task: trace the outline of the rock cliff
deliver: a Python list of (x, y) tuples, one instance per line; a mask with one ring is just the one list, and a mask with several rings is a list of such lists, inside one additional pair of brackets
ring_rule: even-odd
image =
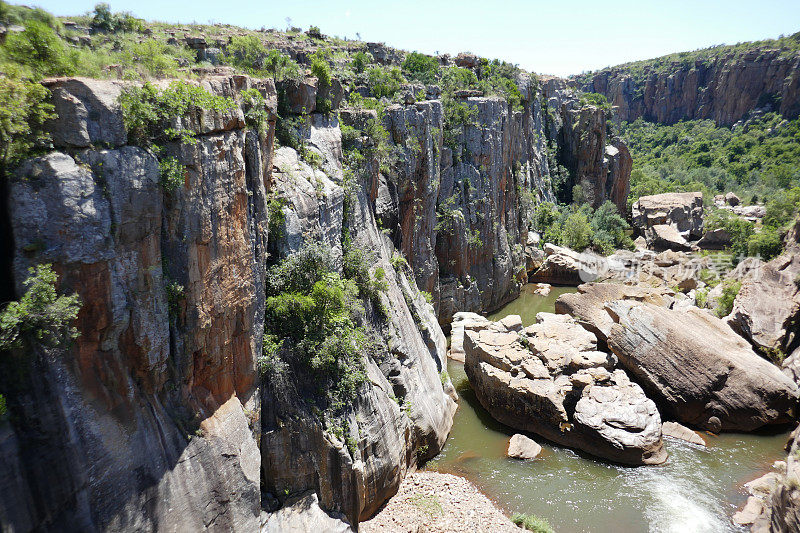
[(547, 104), (548, 114), (547, 132), (558, 163), (566, 168), (568, 175), (561, 178), (566, 181), (560, 186), (560, 201), (568, 203), (572, 201), (573, 186), (580, 185), (585, 199), (595, 208), (610, 200), (622, 214), (627, 211), (627, 197), (630, 191), (630, 175), (632, 167), (632, 159), (627, 147), (622, 140), (610, 134), (608, 111), (593, 105), (584, 105), (562, 78), (543, 78), (543, 95)]
[[(321, 158), (312, 166), (290, 148), (273, 149), (278, 92), (271, 81), (223, 75), (198, 82), (205, 91), (235, 100), (233, 110), (205, 111), (193, 108), (177, 122), (196, 137), (193, 143), (168, 143), (162, 151), (180, 163), (183, 181), (174, 191), (162, 187), (159, 162), (152, 151), (128, 144), (118, 100), (120, 83), (75, 79), (50, 81), (60, 116), (50, 126), (57, 149), (23, 164), (11, 182), (8, 202), (15, 246), (13, 265), (16, 293), (23, 294), (28, 266), (51, 262), (59, 275), (59, 291), (79, 295), (82, 304), (76, 325), (81, 334), (71, 345), (60, 348), (29, 347), (13, 353), (2, 381), (8, 395), (10, 422), (0, 421), (0, 485), (15, 495), (0, 502), (1, 528), (93, 531), (162, 530), (258, 531), (264, 508), (271, 511), (288, 497), (314, 490), (323, 509), (341, 512), (353, 524), (374, 512), (397, 488), (405, 473), (439, 451), (449, 431), (455, 406), (449, 381), (440, 379), (446, 344), (433, 309), (419, 292), (411, 268), (390, 265), (396, 252), (390, 238), (378, 229), (371, 183), (360, 182), (351, 214), (344, 214), (340, 129), (334, 116), (310, 115), (303, 133), (307, 147)], [(324, 429), (302, 401), (274, 383), (261, 381), (257, 366), (264, 335), (265, 277), (270, 254), (289, 256), (308, 240), (327, 243), (341, 259), (342, 225), (350, 224), (355, 243), (376, 253), (376, 262), (388, 272), (385, 296), (389, 320), (369, 326), (387, 337), (386, 350), (366, 362), (369, 380), (351, 414), (355, 450)], [(255, 88), (266, 100), (269, 118), (262, 132), (247, 127), (240, 95)], [(269, 235), (271, 208), (277, 198), (284, 216), (277, 235)]]
[(793, 50), (762, 46), (757, 46), (741, 52), (734, 50), (724, 51), (696, 59), (671, 57), (608, 68), (591, 74), (575, 78), (574, 82), (582, 91), (602, 93), (617, 110), (621, 120), (632, 121), (638, 118), (660, 123), (673, 124), (681, 120), (710, 119), (721, 125), (731, 125), (745, 117), (752, 110), (765, 107), (794, 119), (800, 112), (800, 54)]

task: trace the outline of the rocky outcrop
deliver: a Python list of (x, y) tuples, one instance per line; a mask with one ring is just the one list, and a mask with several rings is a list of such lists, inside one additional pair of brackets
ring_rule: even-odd
[(552, 193), (545, 180), (549, 173), (545, 147), (544, 124), (538, 89), (535, 81), (525, 76), (518, 84), (524, 97), (522, 111), (513, 109), (504, 98), (496, 97), (466, 97), (461, 102), (475, 110), (474, 120), (462, 127), (453, 144), (442, 149), (441, 180), (437, 205), (438, 222), (435, 249), (439, 267), (440, 297), (438, 311), (440, 323), (449, 323), (453, 313), (460, 311), (488, 312), (498, 308), (518, 295), (520, 286), (526, 279), (524, 247), (527, 241), (526, 231), (521, 224), (521, 191), (530, 191), (543, 200), (552, 199)]
[(621, 214), (627, 211), (627, 197), (630, 190), (630, 174), (632, 167), (632, 159), (626, 145), (618, 138), (609, 136), (606, 110), (593, 105), (581, 105), (576, 95), (559, 78), (543, 78), (545, 96), (550, 114), (549, 135), (557, 140), (557, 151), (559, 163), (565, 166), (570, 175), (568, 183), (562, 188), (563, 200), (570, 203), (573, 185), (580, 185), (588, 202), (595, 208), (607, 201), (614, 203)]
[[(102, 129), (121, 123), (120, 112), (107, 97), (119, 89), (115, 83), (66, 80), (57, 83), (62, 118), (52, 123), (58, 151), (26, 162), (11, 185), (9, 204), (15, 239), (14, 273), (17, 292), (21, 295), (29, 264), (52, 263), (60, 275), (60, 289), (79, 294), (82, 304), (76, 325), (81, 334), (70, 347), (55, 349), (30, 348), (18, 354), (32, 369), (9, 402), (11, 411), (18, 414), (14, 426), (21, 464), (25, 519), (12, 515), (8, 523), (47, 529), (61, 523), (86, 531), (227, 529), (256, 531), (260, 512), (259, 455), (254, 427), (258, 424), (256, 356), (260, 353), (263, 330), (263, 285), (266, 232), (264, 160), (271, 147), (227, 119), (204, 121), (220, 129), (193, 130), (201, 135), (193, 146), (167, 146), (185, 166), (184, 185), (167, 196), (159, 185), (159, 163), (152, 154), (137, 147), (75, 150), (84, 142), (118, 144), (126, 139), (120, 131)], [(273, 84), (239, 77), (211, 80), (205, 87), (236, 92), (254, 86), (274, 103)], [(76, 135), (55, 133), (70, 126)], [(193, 128), (191, 117), (183, 123)]]
[(772, 364), (755, 354), (746, 342), (734, 334), (724, 322), (697, 308), (671, 310), (651, 304), (619, 300), (605, 306), (615, 322), (608, 335), (608, 345), (619, 358), (620, 362), (643, 387), (649, 396), (657, 401), (664, 412), (682, 423), (715, 431), (751, 431), (768, 424), (788, 423), (794, 418), (798, 395), (797, 385)]
[(760, 46), (740, 53), (734, 50), (712, 55), (707, 60), (699, 59), (688, 62), (677, 60), (663, 66), (656, 62), (636, 64), (636, 71), (625, 65), (602, 70), (575, 81), (582, 90), (604, 94), (610, 103), (617, 107), (620, 120), (631, 121), (641, 117), (649, 121), (672, 124), (682, 120), (711, 119), (719, 125), (731, 125), (747, 116), (750, 111), (766, 107), (794, 119), (800, 112), (800, 100), (797, 74), (800, 69), (800, 55), (795, 51)]
[(800, 287), (797, 282), (800, 271), (800, 246), (797, 242), (797, 227), (786, 236), (786, 250), (782, 255), (766, 263), (761, 263), (752, 276), (744, 279), (734, 302), (732, 311), (727, 319), (729, 325), (758, 349), (769, 354), (780, 352), (785, 355), (796, 349), (800, 340), (797, 336), (797, 329), (800, 324)]
[(692, 239), (699, 239), (703, 233), (703, 206), (702, 193), (698, 192), (688, 193), (665, 193), (656, 195), (640, 197), (633, 205), (632, 210), (633, 224), (636, 230), (646, 238), (649, 247), (655, 247), (660, 251), (665, 249), (684, 250), (688, 248), (686, 241)]
[(521, 333), (509, 330), (498, 321), (480, 330), (466, 330), (464, 344), (466, 355), (465, 370), (478, 399), (494, 418), (513, 428), (535, 433), (557, 443), (579, 449), (600, 457), (625, 464), (661, 464), (667, 456), (661, 442), (661, 420), (655, 404), (646, 397), (639, 386), (630, 381), (623, 370), (615, 368), (615, 358), (597, 350), (597, 338), (567, 316), (539, 313), (535, 324), (527, 328)]
[(372, 270), (380, 267), (386, 274), (387, 289), (382, 298), (388, 313), (386, 320), (373, 310), (364, 325), (377, 340), (374, 354), (364, 354), (368, 382), (342, 423), (344, 435), (336, 436), (292, 383), (278, 375), (266, 377), (262, 387), (262, 427), (261, 444), (264, 490), (277, 497), (311, 490), (318, 495), (321, 509), (343, 513), (351, 525), (370, 516), (396, 491), (405, 474), (440, 451), (450, 430), (455, 407), (452, 385), (440, 377), (446, 361), (446, 342), (431, 305), (427, 303), (416, 285), (412, 268), (392, 259), (401, 253), (392, 245), (392, 236), (379, 229), (379, 166), (370, 161), (351, 193), (343, 191), (341, 137), (337, 123), (314, 114), (306, 118), (310, 128), (304, 134), (322, 162), (315, 166), (303, 161), (291, 147), (277, 149), (271, 191), (280, 205), (283, 216), (269, 247), (282, 257), (293, 252), (303, 243), (312, 240), (326, 243), (334, 252), (335, 261), (341, 258), (343, 230), (346, 226), (351, 245), (371, 253)]

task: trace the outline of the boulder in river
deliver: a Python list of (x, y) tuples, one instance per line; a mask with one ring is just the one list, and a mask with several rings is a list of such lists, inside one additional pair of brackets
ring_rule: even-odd
[(683, 423), (716, 431), (751, 431), (769, 424), (787, 423), (794, 420), (798, 396), (798, 386), (774, 365), (757, 355), (747, 343), (730, 329), (725, 322), (700, 309), (692, 308), (673, 310), (647, 303), (619, 300), (608, 304), (606, 308), (615, 322), (608, 335), (608, 346), (619, 358), (620, 362), (669, 415)]
[(641, 387), (631, 381), (623, 370), (614, 368), (616, 363), (614, 356), (597, 350), (597, 340), (594, 334), (584, 329), (570, 317), (548, 313), (538, 313), (536, 324), (529, 326), (521, 333), (510, 331), (497, 321), (479, 329), (466, 330), (464, 340), (466, 373), (479, 401), (495, 419), (513, 428), (538, 434), (556, 443), (579, 449), (596, 456), (616, 462), (635, 465), (664, 463), (667, 456), (661, 437), (661, 419), (654, 403), (646, 397)]
[(589, 283), (578, 286), (577, 293), (562, 294), (555, 302), (555, 312), (559, 314), (567, 314), (571, 316), (583, 327), (596, 335), (602, 347), (606, 342), (607, 337), (614, 322), (611, 316), (604, 308), (605, 304), (616, 300), (627, 299), (635, 301), (645, 301), (661, 306), (668, 306), (673, 300), (673, 291), (663, 288), (638, 287), (614, 283)]
[(540, 454), (542, 450), (541, 446), (532, 439), (521, 434), (515, 434), (510, 438), (507, 453), (508, 457), (527, 460), (534, 459)]
[(705, 440), (696, 432), (674, 421), (667, 421), (662, 423), (662, 433), (664, 437), (669, 437), (701, 446), (706, 446)]

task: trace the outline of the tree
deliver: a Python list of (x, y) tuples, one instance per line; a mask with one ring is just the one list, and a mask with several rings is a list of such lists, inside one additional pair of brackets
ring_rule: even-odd
[(40, 84), (11, 77), (0, 76), (0, 178), (4, 179), (8, 166), (21, 160), (33, 149), (44, 144), (49, 140), (49, 136), (42, 131), (43, 124), (47, 119), (55, 118), (54, 107), (47, 102), (50, 92)]
[(0, 313), (0, 349), (20, 347), (25, 338), (35, 341), (56, 344), (66, 338), (77, 338), (78, 330), (70, 324), (75, 320), (80, 309), (80, 300), (77, 295), (59, 296), (56, 290), (57, 275), (50, 264), (41, 264), (29, 269), (30, 276), (23, 283), (28, 288), (20, 300), (12, 302)]

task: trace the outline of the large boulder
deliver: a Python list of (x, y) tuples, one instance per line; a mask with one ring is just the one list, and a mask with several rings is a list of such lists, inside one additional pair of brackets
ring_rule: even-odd
[(686, 239), (674, 226), (666, 224), (657, 224), (648, 229), (647, 238), (650, 248), (659, 251), (669, 250), (678, 251), (689, 251), (691, 248)]
[(566, 316), (540, 312), (535, 324), (525, 329), (523, 333), (509, 330), (500, 323), (493, 323), (480, 330), (467, 330), (464, 339), (466, 373), (479, 401), (495, 419), (515, 429), (535, 433), (557, 443), (582, 450), (593, 455), (624, 464), (658, 464), (667, 460), (661, 438), (661, 420), (655, 404), (645, 396), (641, 388), (630, 380), (623, 370), (615, 368), (615, 357), (597, 350), (597, 338)]
[(632, 209), (633, 225), (639, 232), (644, 235), (650, 244), (653, 239), (653, 226), (666, 225), (672, 226), (684, 239), (701, 238), (703, 231), (703, 201), (701, 192), (687, 192), (685, 193), (665, 193), (656, 195), (640, 197), (633, 205)]
[(621, 300), (609, 303), (606, 308), (615, 321), (608, 336), (608, 345), (619, 358), (620, 362), (669, 415), (683, 423), (716, 431), (751, 431), (768, 424), (787, 423), (794, 419), (798, 395), (798, 386), (775, 366), (760, 357), (722, 321), (697, 308), (671, 310), (651, 304)]
[(528, 281), (532, 283), (544, 283), (562, 285), (578, 285), (584, 282), (591, 281), (596, 278), (594, 256), (574, 251), (568, 248), (562, 247), (547, 243), (544, 248), (544, 260), (536, 271), (529, 276)]
[(759, 349), (765, 352), (781, 350), (786, 355), (797, 345), (797, 329), (800, 324), (800, 289), (796, 281), (800, 271), (800, 252), (790, 244), (785, 253), (763, 265), (743, 280), (741, 288), (735, 299), (731, 313), (727, 318), (728, 324), (737, 332)]
[(559, 314), (568, 314), (578, 323), (589, 331), (595, 334), (603, 346), (606, 342), (614, 321), (611, 316), (604, 308), (606, 304), (616, 300), (646, 301), (661, 306), (667, 306), (673, 301), (671, 289), (638, 287), (614, 283), (588, 283), (578, 286), (577, 293), (570, 293), (559, 296), (555, 303), (555, 312)]
[(507, 456), (512, 458), (521, 459), (534, 459), (540, 454), (542, 450), (541, 446), (532, 439), (521, 434), (515, 434), (510, 438), (507, 450)]

